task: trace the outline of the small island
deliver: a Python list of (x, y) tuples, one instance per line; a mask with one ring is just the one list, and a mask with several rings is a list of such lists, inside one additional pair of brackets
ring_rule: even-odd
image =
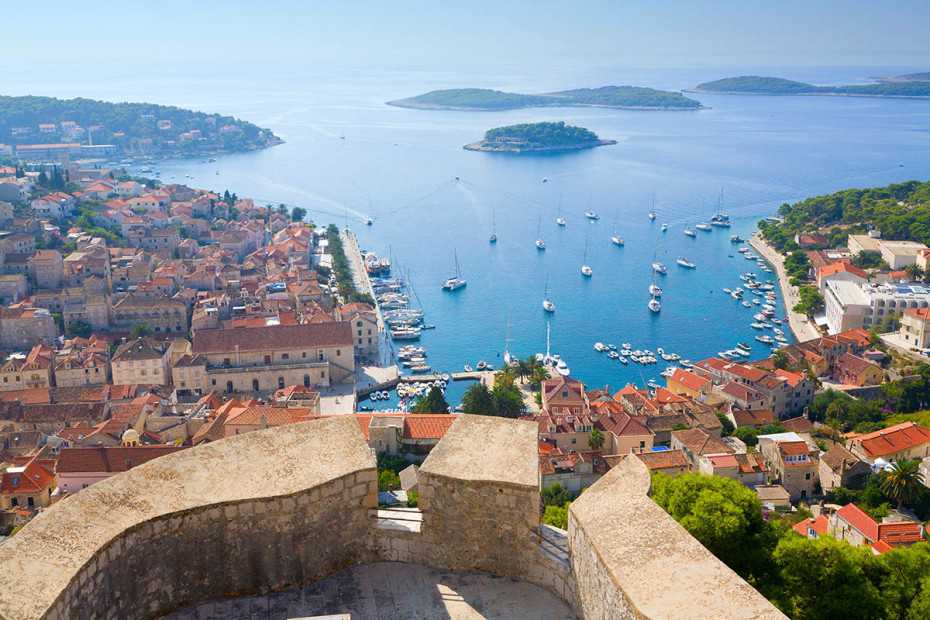
[(885, 83), (905, 82), (918, 81), (930, 82), (930, 72), (920, 72), (918, 73), (914, 73), (891, 76), (876, 76), (872, 78)]
[(780, 78), (755, 76), (739, 76), (703, 83), (689, 90), (688, 92), (722, 94), (787, 95), (816, 95), (901, 98), (930, 98), (930, 81), (910, 80), (859, 85), (839, 86), (818, 86)]
[(585, 128), (567, 125), (563, 122), (539, 122), (541, 123), (521, 124), (496, 128), (487, 131), (483, 140), (462, 147), (467, 150), (507, 153), (533, 153), (575, 151), (599, 146), (616, 144), (616, 140), (602, 140), (593, 132)]
[(159, 157), (188, 156), (252, 151), (269, 147), (283, 142), (271, 131), (231, 116), (199, 112), (178, 107), (144, 103), (110, 102), (81, 98), (69, 99), (35, 96), (0, 96), (0, 142), (11, 146), (15, 154), (26, 161), (56, 159), (58, 151), (65, 147), (78, 158), (126, 156)]
[(472, 88), (437, 90), (413, 97), (387, 102), (387, 105), (420, 109), (447, 110), (497, 111), (535, 107), (553, 107), (562, 106), (654, 110), (691, 110), (704, 109), (700, 102), (686, 97), (679, 93), (635, 86), (605, 86), (598, 88), (586, 88), (531, 95), (505, 92), (496, 90)]

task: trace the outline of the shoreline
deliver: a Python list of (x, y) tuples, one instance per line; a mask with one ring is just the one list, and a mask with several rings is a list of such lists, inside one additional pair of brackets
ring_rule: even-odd
[(911, 99), (930, 99), (930, 95), (889, 95), (857, 93), (832, 93), (828, 92), (818, 93), (814, 92), (810, 93), (786, 93), (750, 91), (716, 91), (691, 88), (682, 91), (700, 94), (744, 95), (763, 96), (822, 96), (845, 97), (886, 98)]
[(588, 104), (564, 104), (554, 103), (550, 104), (528, 105), (496, 107), (492, 108), (460, 106), (419, 102), (401, 99), (385, 102), (385, 105), (402, 108), (426, 110), (471, 111), (480, 112), (494, 112), (516, 110), (532, 108), (567, 108), (571, 107), (653, 111), (693, 111), (710, 109), (710, 107), (702, 105), (685, 107), (681, 106), (670, 106), (666, 107), (652, 106), (618, 105)]
[(499, 143), (483, 140), (478, 142), (468, 144), (462, 147), (464, 150), (495, 153), (523, 154), (544, 153), (570, 152), (584, 150), (609, 145), (614, 145), (618, 143), (616, 140), (599, 140), (595, 143), (576, 146), (552, 147), (526, 148), (492, 148), (498, 146), (507, 146), (507, 143)]
[(797, 342), (802, 342), (821, 337), (821, 333), (807, 317), (792, 310), (793, 306), (801, 300), (794, 287), (789, 284), (788, 278), (783, 266), (784, 257), (779, 254), (762, 239), (757, 230), (749, 240), (750, 246), (775, 268), (778, 282), (785, 308), (785, 314), (789, 322), (789, 326)]

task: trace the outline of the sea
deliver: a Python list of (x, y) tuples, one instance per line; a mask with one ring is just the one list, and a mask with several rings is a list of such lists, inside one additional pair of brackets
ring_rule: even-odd
[[(14, 71), (5, 78), (4, 93), (154, 102), (234, 115), (275, 131), (286, 143), (266, 150), (218, 157), (168, 160), (157, 164), (161, 180), (234, 193), (262, 204), (302, 206), (319, 226), (334, 223), (354, 231), (362, 248), (393, 259), (394, 275), (408, 277), (428, 323), (437, 325), (421, 337), (431, 368), (452, 373), (482, 360), (499, 367), (506, 347), (521, 358), (549, 350), (565, 359), (575, 377), (591, 388), (657, 381), (666, 364), (625, 366), (594, 350), (594, 342), (631, 344), (634, 349), (664, 349), (696, 362), (742, 342), (752, 345), (753, 359), (770, 355), (750, 327), (758, 307), (747, 309), (722, 291), (743, 284), (739, 276), (751, 270), (764, 279), (775, 279), (739, 254), (729, 235), (751, 236), (759, 220), (774, 214), (780, 205), (840, 190), (930, 178), (930, 100), (794, 96), (749, 96), (690, 94), (708, 108), (695, 111), (654, 111), (583, 108), (540, 108), (493, 112), (430, 111), (391, 107), (384, 102), (442, 88), (483, 87), (526, 93), (623, 83), (678, 91), (708, 80), (737, 75), (772, 75), (820, 84), (869, 83), (871, 76), (912, 72), (916, 67), (643, 67), (566, 61), (556, 65), (481, 67), (426, 66), (405, 68), (339, 67), (309, 65), (199, 68), (119, 66), (110, 71), (65, 71), (53, 76)], [(537, 121), (563, 121), (588, 128), (617, 144), (578, 152), (542, 155), (512, 155), (465, 151), (462, 145), (479, 140), (490, 127)], [(709, 218), (719, 208), (731, 216), (732, 227), (685, 237), (683, 230)], [(660, 314), (647, 310), (654, 257), (667, 265), (669, 273), (656, 279), (663, 291)], [(455, 255), (468, 286), (450, 294), (439, 287), (453, 272)], [(548, 315), (540, 305), (547, 289), (557, 311)], [(446, 395), (454, 405), (465, 386), (455, 385)], [(693, 271), (675, 264), (680, 255), (697, 263)], [(580, 274), (584, 259), (594, 272), (589, 279)], [(544, 252), (534, 246), (537, 235), (547, 243)], [(610, 242), (614, 233), (625, 241), (621, 248)], [(596, 222), (584, 217), (589, 210), (600, 214)], [(654, 205), (657, 220), (646, 217)], [(560, 213), (568, 226), (556, 226)]]

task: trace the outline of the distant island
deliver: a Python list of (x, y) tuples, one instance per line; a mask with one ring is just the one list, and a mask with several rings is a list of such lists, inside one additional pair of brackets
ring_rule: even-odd
[(80, 98), (63, 100), (49, 97), (27, 96), (0, 96), (0, 142), (12, 146), (13, 154), (23, 160), (53, 160), (64, 149), (76, 157), (149, 156), (157, 157), (211, 154), (262, 149), (282, 142), (272, 131), (230, 116), (193, 111), (177, 107), (143, 103), (116, 103)]
[(889, 83), (898, 82), (921, 81), (930, 82), (930, 72), (924, 72), (920, 73), (905, 74), (894, 76), (877, 76), (873, 78), (881, 82)]
[(838, 86), (815, 86), (810, 84), (774, 77), (740, 76), (703, 83), (687, 91), (699, 93), (730, 94), (802, 95), (820, 95), (874, 97), (919, 98), (930, 98), (930, 82), (914, 80), (890, 82), (862, 85)]
[(521, 124), (496, 128), (487, 131), (483, 140), (462, 147), (467, 150), (510, 153), (558, 152), (580, 150), (598, 146), (616, 144), (615, 140), (602, 140), (593, 132), (585, 128), (567, 125), (563, 122), (539, 122), (541, 123)]
[(492, 111), (537, 107), (571, 106), (653, 110), (695, 110), (704, 108), (700, 102), (686, 97), (679, 93), (635, 86), (605, 86), (598, 88), (577, 89), (531, 95), (476, 88), (437, 90), (413, 97), (387, 102), (388, 105), (418, 109)]

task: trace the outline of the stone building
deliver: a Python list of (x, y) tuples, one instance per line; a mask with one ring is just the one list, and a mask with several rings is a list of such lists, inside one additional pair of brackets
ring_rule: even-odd
[(35, 279), (37, 288), (57, 288), (61, 286), (64, 274), (63, 260), (61, 253), (56, 250), (36, 250), (30, 260), (30, 270)]
[(51, 387), (53, 374), (52, 363), (54, 351), (49, 345), (41, 344), (34, 347), (27, 355), (17, 354), (10, 356), (0, 368), (0, 391), (8, 391)]
[(272, 392), (288, 386), (322, 387), (353, 380), (355, 368), (351, 328), (346, 321), (316, 324), (280, 325), (209, 330), (198, 330), (194, 335), (192, 354), (179, 359), (174, 366), (178, 371), (176, 381), (184, 383), (183, 390), (199, 395), (215, 390), (228, 392)]
[(170, 346), (164, 342), (159, 342), (149, 338), (140, 338), (120, 346), (111, 359), (112, 382), (115, 385), (148, 384), (168, 385), (171, 381), (171, 376), (168, 370), (168, 364), (170, 357)]
[(48, 310), (41, 308), (19, 307), (0, 308), (0, 347), (6, 350), (18, 350), (29, 349), (38, 344), (52, 344), (57, 336), (57, 328)]
[(8, 468), (0, 478), (0, 509), (5, 510), (19, 508), (30, 510), (48, 507), (51, 503), (52, 493), (56, 486), (56, 476), (54, 472), (54, 462), (42, 461), (34, 457), (23, 466)]
[(868, 463), (855, 455), (839, 443), (835, 443), (832, 447), (820, 456), (819, 463), (819, 474), (822, 491), (827, 492), (837, 487), (849, 487), (858, 480), (859, 482), (872, 473), (871, 468)]
[(765, 458), (769, 471), (770, 482), (780, 484), (789, 494), (792, 502), (810, 498), (815, 494), (819, 483), (819, 466), (816, 449), (812, 449), (810, 445), (795, 432), (759, 436), (759, 450)]
[[(186, 449), (186, 447), (170, 445), (123, 445), (109, 447), (105, 446), (95, 447), (63, 448), (60, 452), (56, 468), (59, 489), (64, 492), (76, 493), (96, 483), (165, 455), (170, 454)], [(138, 433), (130, 429), (124, 436), (133, 436), (138, 437)]]
[(878, 523), (869, 515), (854, 504), (849, 504), (837, 510), (829, 517), (828, 532), (839, 540), (844, 540), (853, 546), (870, 548), (876, 554), (884, 553), (895, 547), (908, 547), (915, 543), (926, 541), (924, 531), (920, 523), (908, 521)]
[(112, 306), (112, 316), (111, 326), (114, 331), (121, 332), (129, 332), (138, 323), (147, 322), (155, 333), (163, 333), (186, 334), (189, 329), (188, 308), (187, 303), (182, 299), (163, 297), (153, 299), (130, 294)]
[(109, 364), (106, 354), (98, 352), (81, 353), (73, 352), (71, 354), (58, 356), (54, 361), (54, 371), (55, 383), (57, 387), (78, 387), (86, 385), (102, 385), (107, 383), (108, 377)]
[(888, 462), (901, 460), (920, 459), (930, 456), (930, 431), (914, 422), (905, 422), (880, 430), (855, 437), (848, 442), (849, 451), (856, 456), (873, 464), (878, 458)]

